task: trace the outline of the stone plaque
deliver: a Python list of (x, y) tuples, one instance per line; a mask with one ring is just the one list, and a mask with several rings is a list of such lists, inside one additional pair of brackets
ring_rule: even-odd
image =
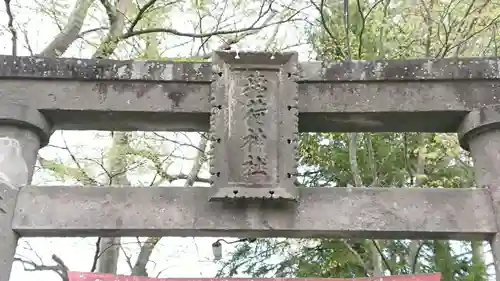
[(211, 154), (211, 171), (214, 194), (210, 200), (229, 198), (266, 198), (295, 200), (297, 195), (295, 185), (297, 164), (298, 126), (298, 87), (296, 82), (297, 64), (297, 53), (274, 54), (270, 53), (215, 52), (213, 59), (214, 79), (211, 90), (211, 107), (210, 132), (212, 141)]

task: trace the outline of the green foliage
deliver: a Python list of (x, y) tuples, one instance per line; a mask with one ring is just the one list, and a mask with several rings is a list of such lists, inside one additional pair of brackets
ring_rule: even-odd
[[(308, 32), (310, 41), (321, 60), (331, 61), (347, 59), (395, 59), (419, 57), (480, 56), (498, 53), (498, 44), (494, 42), (500, 13), (499, 2), (491, 1), (456, 0), (446, 1), (359, 1), (349, 1), (349, 26), (345, 28), (342, 3), (337, 1), (328, 1), (316, 23)], [(374, 276), (380, 267), (385, 274), (405, 274), (441, 271), (443, 281), (462, 280), (485, 280), (487, 276), (482, 244), (478, 242), (389, 240), (385, 241), (333, 239), (309, 239), (293, 240), (259, 239), (257, 243), (238, 246), (230, 260), (223, 262), (218, 276), (235, 276), (241, 274), (254, 276), (335, 277)], [(300, 181), (305, 187), (326, 186), (356, 186), (355, 178), (360, 179), (362, 185), (401, 188), (420, 188), (431, 187), (458, 188), (474, 186), (474, 181), (468, 154), (460, 149), (455, 135), (431, 133), (381, 133), (375, 134), (303, 133), (299, 145), (301, 174)], [(317, 9), (321, 10), (320, 1), (315, 1)], [(357, 164), (357, 169), (353, 169), (353, 162)]]
[[(443, 134), (426, 134), (406, 133), (382, 133), (380, 134), (359, 134), (357, 145), (357, 158), (360, 176), (364, 185), (390, 186), (403, 188), (415, 185), (418, 177), (416, 165), (419, 151), (425, 154), (425, 172), (420, 179), (422, 186), (452, 188), (469, 187), (474, 184), (469, 165), (460, 159), (461, 155), (455, 136)], [(240, 274), (247, 274), (257, 277), (270, 276), (323, 277), (351, 277), (372, 276), (373, 260), (372, 255), (375, 251), (372, 240), (302, 239), (297, 242), (300, 246), (298, 251), (288, 251), (289, 244), (281, 243), (282, 249), (276, 249), (276, 245), (272, 243), (273, 250), (258, 261), (247, 256), (261, 256), (260, 252), (249, 245), (238, 247), (232, 259), (224, 264), (219, 276), (234, 276)], [(322, 186), (354, 186), (353, 175), (350, 165), (348, 134), (323, 133), (319, 134), (305, 133), (301, 135), (300, 150), (300, 165), (306, 170), (300, 179), (306, 187)], [(425, 266), (426, 262), (421, 262), (417, 272), (428, 272), (447, 270), (451, 279), (442, 280), (454, 280), (460, 277), (466, 278), (470, 272), (461, 270), (464, 264), (482, 271), (484, 277), (484, 264), (472, 267), (470, 257), (455, 258), (455, 254), (441, 249), (450, 243), (446, 241), (424, 242), (420, 254), (420, 259), (433, 262), (438, 253), (447, 258), (448, 262), (441, 261), (432, 266)], [(390, 241), (379, 241), (383, 246), (384, 257), (387, 261), (386, 272), (394, 274), (409, 274), (414, 272), (409, 255), (416, 255), (410, 251), (408, 241)], [(273, 255), (279, 255), (284, 261), (271, 265), (267, 260)], [(270, 244), (272, 240), (261, 239), (257, 241), (266, 241)], [(313, 243), (313, 247), (305, 245)], [(265, 251), (271, 251), (264, 246)], [(471, 274), (482, 275), (472, 272)]]

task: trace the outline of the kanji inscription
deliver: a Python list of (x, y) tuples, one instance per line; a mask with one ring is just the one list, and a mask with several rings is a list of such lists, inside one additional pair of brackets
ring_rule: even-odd
[(265, 53), (241, 53), (236, 57), (235, 53), (218, 52), (213, 58), (214, 78), (211, 91), (212, 109), (211, 113), (210, 132), (212, 140), (211, 161), (212, 186), (214, 190), (213, 200), (227, 198), (283, 198), (292, 200), (296, 199), (295, 178), (297, 163), (296, 155), (298, 126), (298, 91), (296, 81), (297, 57), (296, 53), (281, 54), (273, 57)]
[(268, 112), (268, 104), (266, 100), (266, 94), (269, 82), (265, 76), (257, 72), (247, 74), (247, 81), (243, 81), (242, 92), (243, 97), (240, 102), (246, 102), (246, 115), (244, 119), (248, 130), (247, 135), (243, 136), (243, 143), (241, 147), (246, 155), (243, 163), (244, 173), (249, 181), (264, 182), (269, 181), (268, 164), (267, 156), (264, 150), (268, 132), (265, 132), (265, 118)]

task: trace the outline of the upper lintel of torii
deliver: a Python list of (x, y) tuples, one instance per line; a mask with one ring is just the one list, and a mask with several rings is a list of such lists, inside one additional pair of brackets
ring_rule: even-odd
[(299, 62), (298, 54), (294, 52), (283, 53), (214, 52), (211, 62), (178, 59), (154, 61), (62, 58), (0, 56), (0, 97), (3, 103), (21, 104), (37, 110), (50, 120), (55, 129), (85, 130), (208, 131), (215, 83), (224, 70), (229, 75), (247, 75), (245, 69), (287, 72), (297, 91), (298, 128), (301, 132), (457, 132), (465, 116), (474, 110), (497, 105), (500, 98), (500, 58), (459, 58), (432, 60), (426, 59), (377, 61)]
[[(187, 59), (155, 60), (122, 60), (66, 58), (54, 58), (31, 56), (0, 56), (0, 79), (25, 78), (83, 80), (126, 80), (163, 81), (208, 82), (212, 81), (212, 63), (205, 61), (195, 61)], [(462, 58), (428, 59), (394, 60), (319, 62), (307, 62), (297, 63), (297, 76), (299, 81), (386, 81), (427, 80), (488, 79), (500, 79), (500, 58), (496, 57), (486, 58)], [(229, 64), (256, 64), (268, 65), (285, 63), (289, 60), (297, 60), (297, 53), (232, 52), (218, 51), (213, 55)]]
[[(15, 135), (26, 138), (24, 144), (33, 166), (39, 146), (32, 134), (19, 134), (19, 128), (39, 133), (41, 146), (47, 143), (53, 129), (88, 130), (135, 130), (210, 131), (211, 147), (210, 170), (213, 188), (113, 188), (23, 187), (20, 192), (12, 195), (4, 205), (15, 217), (4, 219), (18, 235), (29, 236), (159, 236), (172, 235), (187, 236), (240, 235), (244, 233), (250, 237), (347, 237), (385, 239), (409, 238), (418, 239), (489, 239), (498, 232), (498, 193), (485, 188), (468, 189), (406, 188), (295, 188), (298, 148), (298, 132), (457, 132), (464, 148), (469, 148), (476, 161), (475, 169), (483, 174), (480, 185), (498, 186), (498, 147), (500, 135), (500, 59), (494, 58), (389, 61), (357, 61), (330, 63), (311, 62), (299, 63), (297, 53), (242, 53), (216, 52), (211, 62), (147, 61), (126, 61), (0, 56), (0, 119), (10, 131), (15, 124)], [(209, 201), (265, 198), (286, 200), (244, 204), (220, 204)], [(260, 139), (249, 146), (247, 139)], [(246, 123), (249, 116), (255, 119)]]

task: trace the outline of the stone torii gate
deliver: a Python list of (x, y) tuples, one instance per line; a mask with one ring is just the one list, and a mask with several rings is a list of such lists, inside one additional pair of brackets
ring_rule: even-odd
[[(126, 61), (0, 56), (0, 136), (19, 141), (29, 176), (11, 177), (11, 181), (23, 185), (18, 191), (3, 183), (0, 188), (0, 281), (8, 281), (18, 236), (185, 236), (316, 237), (348, 237), (386, 239), (447, 239), (488, 240), (492, 244), (496, 270), (500, 273), (500, 189), (500, 58), (391, 61), (357, 61), (326, 64), (317, 62), (297, 63), (297, 53), (240, 53), (216, 52), (211, 63), (197, 63), (158, 61)], [(210, 131), (213, 145), (211, 161), (212, 187), (123, 188), (105, 187), (96, 188), (29, 186), (38, 149), (46, 145), (54, 129)], [(479, 188), (462, 189), (342, 188), (299, 188), (295, 186), (297, 134), (300, 132), (457, 132), (463, 147), (472, 153)], [(5, 165), (0, 165), (0, 172), (13, 174)]]

